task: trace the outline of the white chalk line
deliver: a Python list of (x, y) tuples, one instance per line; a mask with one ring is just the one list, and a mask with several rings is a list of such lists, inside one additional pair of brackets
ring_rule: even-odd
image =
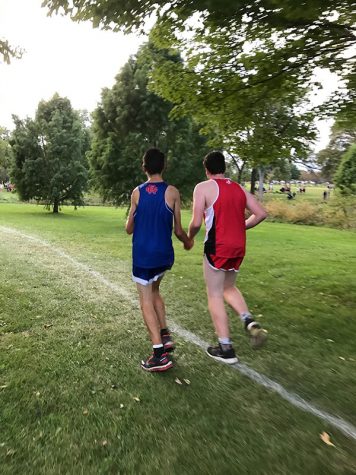
[[(298, 395), (288, 391), (281, 385), (273, 380), (261, 374), (242, 363), (237, 363), (228, 367), (239, 372), (261, 386), (278, 394), (285, 400), (302, 410), (315, 416), (334, 427), (347, 436), (356, 440), (356, 427), (343, 419), (320, 409), (305, 400)], [(4, 226), (0, 226), (0, 231), (7, 234), (14, 235), (33, 242), (50, 249), (54, 253), (70, 262), (74, 267), (83, 271), (89, 274), (123, 298), (137, 308), (137, 299), (133, 297), (131, 293), (125, 289), (111, 282), (100, 273), (94, 270), (89, 266), (78, 261), (60, 249), (53, 247), (53, 245), (35, 236), (25, 234), (13, 228)], [(170, 319), (170, 328), (183, 339), (196, 345), (205, 350), (209, 344), (193, 333), (181, 327)]]

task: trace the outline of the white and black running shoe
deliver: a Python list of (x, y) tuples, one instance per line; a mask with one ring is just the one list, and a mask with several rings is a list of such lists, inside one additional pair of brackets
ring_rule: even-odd
[(228, 349), (224, 351), (220, 343), (218, 346), (214, 347), (210, 346), (207, 350), (208, 355), (216, 360), (221, 361), (228, 364), (234, 364), (238, 362), (238, 359), (232, 346)]

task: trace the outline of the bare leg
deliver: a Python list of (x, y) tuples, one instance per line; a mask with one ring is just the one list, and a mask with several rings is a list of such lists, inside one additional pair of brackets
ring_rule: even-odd
[(244, 313), (249, 313), (249, 310), (243, 296), (239, 290), (235, 286), (236, 278), (236, 274), (233, 270), (229, 272), (226, 272), (224, 287), (224, 298), (227, 303), (232, 307), (234, 311), (240, 315)]
[[(242, 314), (250, 314), (246, 303), (241, 293), (235, 286), (236, 277), (236, 273), (232, 271), (226, 273), (225, 283), (224, 290), (224, 296), (225, 300), (233, 309), (236, 312), (240, 315), (242, 321)], [(246, 330), (247, 329), (250, 339), (251, 346), (254, 348), (258, 348), (264, 345), (267, 339), (267, 332), (263, 330), (260, 324), (252, 320), (250, 324), (252, 326), (247, 326)]]
[(167, 328), (166, 315), (165, 304), (163, 299), (159, 291), (160, 284), (162, 280), (163, 276), (156, 280), (158, 281), (152, 283), (153, 306), (154, 306), (155, 311), (158, 318), (160, 329)]
[(204, 268), (204, 276), (206, 283), (209, 309), (216, 332), (219, 338), (229, 338), (230, 334), (229, 333), (228, 317), (224, 305), (224, 291), (225, 271), (215, 270), (210, 267), (205, 256), (204, 258), (203, 264)]
[(137, 287), (139, 295), (141, 308), (144, 320), (150, 336), (153, 345), (157, 345), (162, 343), (160, 333), (159, 320), (153, 303), (153, 299), (152, 284), (145, 286), (137, 283)]

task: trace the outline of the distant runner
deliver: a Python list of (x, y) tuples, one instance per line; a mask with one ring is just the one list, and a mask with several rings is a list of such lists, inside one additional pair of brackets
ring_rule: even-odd
[[(224, 156), (221, 152), (213, 151), (206, 156), (203, 162), (208, 180), (200, 183), (195, 187), (193, 198), (193, 215), (189, 228), (188, 236), (193, 239), (199, 231), (204, 217), (205, 219), (206, 233), (204, 245), (204, 275), (206, 283), (209, 309), (218, 338), (219, 345), (215, 347), (208, 347), (207, 352), (212, 358), (231, 364), (238, 362), (230, 337), (228, 317), (224, 305), (225, 300), (240, 317), (249, 336), (253, 347), (263, 346), (267, 338), (267, 332), (261, 328), (260, 324), (254, 320), (241, 293), (235, 286), (236, 276), (245, 255), (246, 235), (246, 230), (255, 226), (266, 218), (267, 213), (255, 198), (238, 184), (225, 176), (226, 165)], [(245, 221), (245, 208), (251, 213), (250, 217)]]

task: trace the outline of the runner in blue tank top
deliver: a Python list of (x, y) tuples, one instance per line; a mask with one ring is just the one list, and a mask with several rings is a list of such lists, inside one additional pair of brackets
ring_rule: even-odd
[(166, 270), (170, 269), (174, 262), (174, 252), (172, 242), (172, 232), (174, 224), (174, 232), (177, 238), (182, 241), (186, 250), (190, 250), (194, 242), (189, 238), (181, 226), (180, 206), (180, 195), (176, 188), (164, 182), (162, 176), (165, 165), (164, 154), (157, 149), (148, 149), (144, 156), (142, 167), (148, 178), (146, 182), (137, 187), (132, 193), (130, 210), (126, 225), (127, 234), (133, 234), (133, 259), (132, 278), (136, 283), (139, 295), (142, 312), (153, 346), (153, 354), (146, 361), (142, 361), (141, 366), (145, 371), (164, 371), (172, 367), (172, 362), (168, 357), (167, 353), (175, 348), (167, 326), (165, 310), (165, 305), (159, 290), (160, 283)]

